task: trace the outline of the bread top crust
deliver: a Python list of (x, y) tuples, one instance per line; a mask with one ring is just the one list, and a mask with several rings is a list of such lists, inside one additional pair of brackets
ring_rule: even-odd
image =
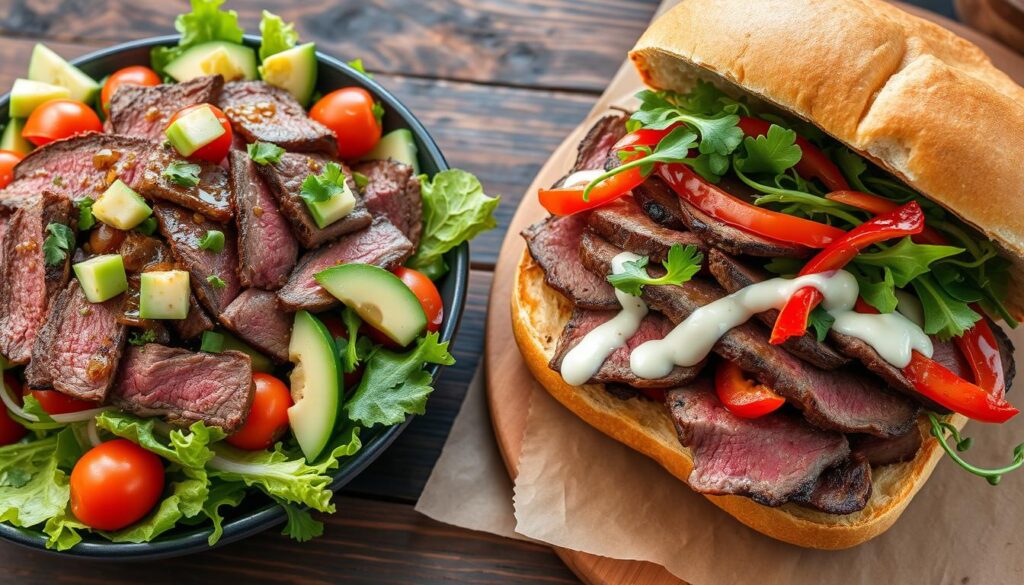
[(942, 27), (909, 14), (879, 0), (686, 0), (652, 24), (629, 55), (646, 84), (657, 89), (687, 90), (699, 76), (732, 93), (747, 93), (813, 124), (898, 177), (999, 244), (1014, 263), (1008, 307), (1017, 317), (1024, 317), (1024, 93), (1024, 89), (995, 67), (979, 48)]

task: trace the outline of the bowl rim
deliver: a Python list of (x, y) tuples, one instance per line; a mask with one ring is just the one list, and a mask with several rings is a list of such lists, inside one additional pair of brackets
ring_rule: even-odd
[[(25, 547), (55, 555), (105, 560), (156, 560), (207, 551), (246, 538), (283, 522), (287, 516), (282, 507), (271, 501), (249, 513), (223, 522), (223, 535), (215, 545), (206, 544), (213, 529), (204, 524), (166, 539), (147, 543), (116, 543), (99, 540), (84, 540), (70, 549), (58, 552), (45, 547), (46, 538), (39, 530), (15, 527), (0, 521), (0, 539)], [(318, 65), (336, 69), (356, 85), (361, 85), (385, 105), (387, 112), (400, 118), (402, 126), (411, 130), (418, 143), (420, 157), (430, 160), (439, 172), (450, 168), (436, 141), (413, 113), (396, 97), (376, 81), (344, 62), (318, 50), (316, 54)], [(470, 266), (468, 243), (463, 243), (445, 255), (450, 270), (441, 289), (448, 317), (443, 321), (439, 334), (442, 341), (454, 342), (465, 307)], [(404, 422), (376, 432), (359, 451), (332, 475), (331, 490), (335, 492), (351, 481), (384, 452), (404, 430), (415, 417), (409, 416)], [(125, 42), (91, 52), (70, 61), (73, 65), (80, 66), (111, 58), (128, 51), (176, 44), (181, 35), (162, 35)], [(244, 35), (243, 44), (257, 48), (261, 39), (254, 35)], [(0, 112), (6, 113), (10, 92), (0, 95)], [(429, 371), (436, 386), (441, 367), (433, 364)]]

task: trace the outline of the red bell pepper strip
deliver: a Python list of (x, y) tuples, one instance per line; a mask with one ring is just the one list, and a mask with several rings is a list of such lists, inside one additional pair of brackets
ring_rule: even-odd
[[(891, 212), (874, 218), (855, 228), (820, 252), (806, 264), (800, 272), (800, 276), (838, 270), (842, 268), (854, 258), (861, 250), (873, 244), (894, 238), (920, 233), (924, 227), (924, 215), (917, 201), (912, 201)], [(822, 294), (812, 287), (805, 287), (797, 291), (784, 306), (774, 326), (770, 340), (771, 344), (781, 344), (791, 337), (801, 336), (806, 332), (807, 322), (810, 313), (823, 299)]]
[(975, 383), (991, 394), (994, 398), (1002, 400), (1005, 396), (1005, 377), (999, 348), (994, 334), (986, 319), (983, 318), (977, 322), (961, 336), (953, 340), (967, 359), (974, 375)]
[[(801, 149), (802, 153), (801, 159), (795, 166), (798, 173), (804, 178), (817, 178), (831, 191), (849, 190), (850, 187), (840, 170), (823, 152), (803, 137), (797, 136), (796, 143)], [(738, 125), (746, 136), (755, 137), (765, 135), (772, 124), (765, 120), (749, 117), (741, 117)]]
[[(836, 201), (878, 215), (888, 213), (898, 208), (900, 204), (876, 195), (855, 191), (846, 190), (828, 193), (825, 197), (830, 200)], [(949, 241), (938, 231), (926, 225), (923, 231), (912, 238), (917, 243), (931, 245), (948, 245)]]
[(918, 392), (937, 403), (969, 418), (983, 422), (1002, 423), (1016, 415), (1020, 411), (1001, 398), (997, 397), (982, 388), (963, 379), (937, 362), (915, 351), (908, 366), (902, 370)]
[(813, 221), (773, 211), (750, 204), (710, 184), (684, 164), (658, 164), (655, 171), (680, 197), (704, 212), (726, 223), (774, 240), (802, 245), (812, 248), (823, 248), (843, 237), (844, 232), (837, 228)]
[(778, 409), (785, 403), (785, 399), (763, 384), (759, 384), (747, 378), (742, 369), (732, 361), (722, 360), (717, 366), (715, 373), (715, 387), (719, 399), (730, 412), (742, 418), (758, 418)]

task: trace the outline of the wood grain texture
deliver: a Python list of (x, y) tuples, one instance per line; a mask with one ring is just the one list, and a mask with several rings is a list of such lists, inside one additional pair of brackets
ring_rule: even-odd
[[(264, 0), (233, 0), (227, 4), (239, 13), (242, 27), (257, 35), (261, 9), (267, 8), (298, 24), (304, 40), (316, 41), (320, 49), (345, 59), (362, 58), (371, 71), (518, 86), (555, 88), (600, 92), (646, 25), (658, 4), (657, 0), (447, 0), (424, 2), (420, 0), (377, 0), (329, 2), (268, 2)], [(52, 0), (0, 0), (0, 31), (6, 36), (44, 37), (67, 41), (119, 41), (172, 33), (174, 17), (186, 7), (184, 0), (131, 2), (115, 0), (68, 1)]]

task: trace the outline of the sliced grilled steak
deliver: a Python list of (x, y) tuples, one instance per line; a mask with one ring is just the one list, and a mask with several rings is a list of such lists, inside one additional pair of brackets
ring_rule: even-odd
[(244, 137), (247, 142), (261, 141), (275, 144), (290, 151), (327, 153), (332, 155), (337, 152), (336, 138), (329, 129), (310, 118), (304, 108), (286, 91), (260, 81), (240, 81), (225, 84), (220, 99), (220, 106), (231, 121), (235, 131)]
[(401, 231), (414, 245), (418, 247), (422, 228), (423, 216), (420, 183), (410, 166), (390, 160), (364, 162), (355, 166), (353, 170), (367, 177), (368, 182), (363, 191), (363, 197), (367, 208), (372, 215), (385, 217)]
[(604, 279), (587, 270), (579, 260), (579, 248), (587, 223), (584, 213), (559, 218), (553, 217), (531, 226), (522, 232), (531, 256), (544, 271), (546, 283), (570, 299), (573, 304), (582, 308), (598, 310), (616, 310), (620, 308), (612, 286)]
[(868, 435), (851, 435), (849, 439), (851, 443), (851, 448), (855, 455), (864, 458), (873, 466), (882, 466), (911, 460), (915, 458), (923, 442), (922, 435), (919, 426), (914, 426), (909, 432), (903, 435), (891, 438), (881, 438)]
[[(858, 432), (887, 437), (905, 434), (915, 422), (918, 407), (905, 398), (882, 391), (874, 380), (848, 370), (825, 371), (804, 362), (768, 342), (767, 333), (756, 324), (748, 322), (725, 333), (712, 349), (716, 354), (735, 363), (783, 396), (792, 404), (801, 409), (808, 420), (819, 427), (844, 432)], [(681, 322), (695, 310), (725, 296), (725, 292), (717, 286), (695, 278), (682, 286), (645, 286), (642, 299), (675, 323)], [(581, 259), (586, 266), (597, 274), (608, 274), (612, 259), (620, 250), (591, 234), (585, 234), (581, 250)]]
[(197, 338), (205, 332), (213, 329), (215, 325), (206, 312), (198, 302), (194, 294), (190, 296), (190, 302), (189, 311), (186, 319), (180, 320), (169, 320), (169, 324), (179, 338), (186, 341)]
[(287, 218), (298, 241), (306, 248), (316, 248), (343, 235), (363, 229), (372, 222), (372, 217), (359, 194), (350, 169), (340, 162), (349, 187), (356, 198), (356, 206), (348, 215), (322, 229), (317, 226), (305, 202), (300, 195), (302, 182), (311, 174), (320, 174), (331, 159), (320, 154), (307, 154), (285, 153), (276, 164), (261, 165), (257, 167), (277, 201), (283, 215)]
[(376, 265), (389, 269), (402, 263), (412, 255), (414, 248), (407, 238), (386, 219), (376, 218), (368, 228), (345, 236), (328, 246), (308, 252), (302, 258), (286, 285), (277, 292), (284, 309), (291, 311), (302, 309), (317, 311), (339, 306), (339, 302), (316, 283), (314, 275), (325, 269), (336, 265), (359, 263)]
[(652, 262), (660, 262), (664, 261), (670, 248), (674, 245), (705, 247), (702, 241), (690, 232), (669, 229), (659, 225), (647, 217), (632, 198), (625, 197), (594, 210), (590, 215), (588, 221), (590, 229), (618, 247), (639, 255), (649, 256)]
[[(695, 379), (704, 364), (689, 368), (675, 367), (670, 375), (659, 379), (644, 379), (633, 374), (630, 368), (630, 352), (644, 342), (654, 339), (661, 339), (671, 331), (672, 323), (659, 314), (651, 312), (645, 317), (636, 333), (627, 341), (626, 345), (613, 352), (604, 363), (589, 383), (620, 383), (639, 388), (671, 388), (685, 384)], [(599, 326), (612, 319), (617, 313), (609, 311), (596, 311), (574, 308), (573, 314), (560, 338), (550, 367), (560, 373), (562, 362), (566, 354), (580, 343), (583, 337)]]
[(11, 218), (0, 248), (0, 295), (0, 353), (13, 363), (25, 363), (30, 359), (37, 334), (49, 312), (50, 301), (65, 287), (68, 277), (68, 259), (51, 266), (46, 265), (42, 247), (47, 235), (46, 228), (51, 223), (70, 225), (70, 200), (45, 190), (42, 195), (25, 204)]
[(854, 513), (864, 508), (872, 493), (871, 468), (866, 459), (853, 455), (846, 461), (823, 472), (813, 484), (793, 497), (792, 501), (827, 513), (842, 515)]
[(171, 116), (184, 108), (202, 103), (217, 104), (225, 80), (219, 74), (194, 79), (183, 83), (165, 84), (150, 87), (135, 85), (121, 85), (111, 98), (109, 119), (112, 133), (150, 139), (158, 142), (164, 140), (164, 130)]
[(234, 300), (220, 316), (220, 322), (244, 340), (279, 363), (288, 362), (288, 350), (293, 318), (280, 308), (277, 297), (273, 292), (257, 289), (246, 289)]
[(578, 147), (576, 160), (572, 169), (573, 173), (580, 170), (601, 169), (605, 167), (605, 163), (612, 154), (612, 148), (626, 133), (626, 122), (628, 118), (627, 114), (617, 112), (603, 117), (592, 126)]
[[(242, 290), (237, 273), (238, 263), (236, 238), (232, 226), (207, 221), (184, 209), (170, 204), (159, 203), (154, 206), (154, 215), (158, 221), (161, 233), (170, 244), (174, 257), (189, 272), (192, 289), (202, 305), (213, 315), (219, 315)], [(225, 241), (223, 249), (219, 252), (200, 249), (200, 242), (209, 230), (223, 231)], [(222, 285), (211, 282), (214, 276), (223, 281)]]
[[(761, 271), (742, 264), (737, 260), (716, 249), (712, 249), (707, 255), (707, 266), (714, 277), (730, 294), (748, 286), (768, 279), (768, 275)], [(818, 341), (813, 333), (809, 332), (803, 336), (787, 340), (781, 347), (804, 360), (824, 369), (834, 369), (850, 363), (850, 359), (838, 353), (825, 343)], [(771, 328), (774, 324), (780, 311), (772, 310), (758, 314), (757, 318)]]
[(642, 210), (652, 221), (669, 229), (682, 230), (688, 229), (686, 218), (681, 208), (679, 196), (672, 191), (666, 183), (657, 177), (651, 176), (639, 186), (633, 189), (633, 196)]
[(15, 181), (7, 189), (30, 195), (48, 189), (75, 199), (85, 196), (95, 198), (102, 193), (118, 178), (133, 188), (137, 187), (142, 175), (142, 169), (155, 144), (142, 138), (94, 133), (88, 133), (74, 137), (53, 142), (33, 151), (15, 167)]
[(231, 221), (232, 215), (231, 195), (228, 174), (221, 166), (208, 163), (195, 163), (201, 167), (199, 184), (191, 187), (180, 185), (163, 176), (163, 172), (173, 163), (184, 162), (172, 148), (154, 145), (136, 189), (140, 194), (149, 199), (167, 201), (199, 213), (218, 222)]
[(769, 239), (732, 226), (707, 214), (686, 202), (679, 200), (686, 226), (708, 244), (733, 254), (773, 258), (782, 257), (804, 258), (810, 254), (810, 250), (805, 247)]
[(89, 303), (76, 280), (72, 280), (54, 300), (48, 319), (36, 338), (30, 363), (25, 372), (28, 386), (37, 389), (53, 389), (82, 400), (103, 401), (111, 384), (125, 344), (126, 328), (117, 321), (120, 303), (116, 298), (98, 304)]
[(238, 230), (239, 274), (242, 285), (274, 291), (284, 285), (296, 263), (298, 255), (298, 244), (265, 183), (256, 170), (256, 165), (245, 152), (234, 150), (229, 156), (232, 190)]
[(171, 423), (184, 428), (200, 420), (208, 425), (220, 427), (229, 434), (239, 429), (248, 415), (253, 395), (251, 360), (247, 354), (234, 351), (227, 351), (217, 354), (190, 351), (156, 344), (148, 344), (142, 347), (129, 347), (119, 369), (116, 382), (110, 394), (112, 404), (128, 412), (142, 416), (161, 416)]
[(845, 461), (850, 452), (846, 436), (814, 428), (803, 420), (780, 411), (755, 419), (745, 419), (733, 415), (720, 403), (708, 379), (701, 379), (689, 386), (668, 391), (666, 401), (682, 444), (692, 450), (694, 467), (687, 481), (693, 489), (701, 493), (748, 496), (763, 505), (778, 506), (815, 483), (825, 470)]

